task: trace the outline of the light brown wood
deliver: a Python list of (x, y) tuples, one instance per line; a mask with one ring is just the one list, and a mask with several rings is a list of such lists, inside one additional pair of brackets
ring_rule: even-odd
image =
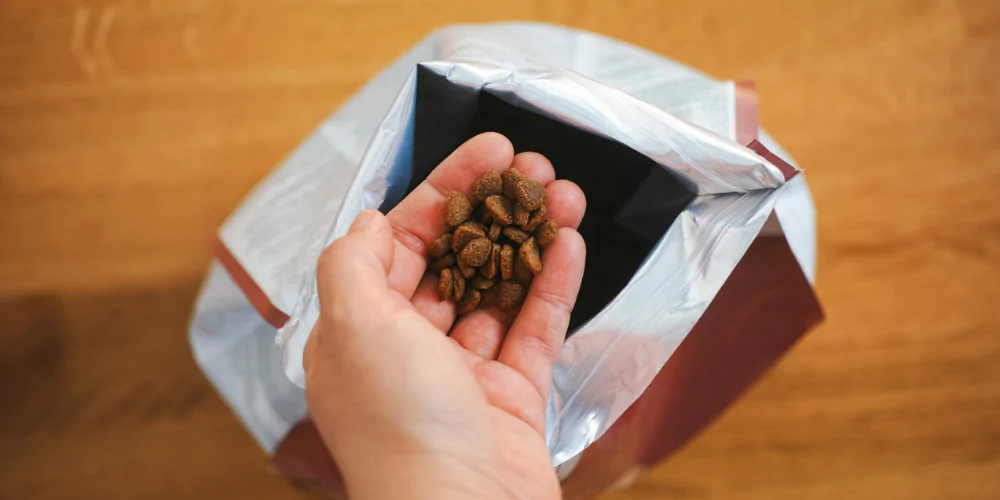
[(515, 19), (550, 21), (598, 31), (658, 51), (723, 78), (756, 78), (763, 123), (807, 169), (819, 212), (819, 289), (829, 320), (798, 345), (762, 382), (686, 449), (612, 499), (695, 498), (742, 499), (1000, 499), (1000, 163), (1000, 4), (992, 0), (753, 1), (529, 1), (174, 0), (86, 1), (6, 0), (0, 4), (0, 442), (0, 498), (308, 498), (269, 472), (265, 458), (194, 366), (186, 340), (186, 320), (207, 262), (211, 234), (244, 194), (355, 88), (433, 28), (446, 23)]

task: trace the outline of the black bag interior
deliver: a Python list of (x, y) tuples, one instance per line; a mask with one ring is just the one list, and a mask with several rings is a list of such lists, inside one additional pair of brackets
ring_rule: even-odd
[[(620, 143), (600, 137), (523, 109), (517, 108), (490, 94), (455, 85), (433, 71), (418, 66), (415, 109), (412, 176), (403, 196), (426, 178), (430, 171), (462, 143), (479, 133), (493, 131), (503, 134), (513, 143), (516, 152), (534, 151), (546, 156), (554, 166), (557, 179), (569, 179), (581, 187), (587, 199), (587, 210), (579, 230), (587, 245), (585, 272), (576, 307), (571, 317), (570, 332), (594, 316), (621, 291), (668, 228), (694, 197), (668, 172), (652, 160)], [(399, 195), (386, 199), (379, 209), (386, 213), (402, 199)]]

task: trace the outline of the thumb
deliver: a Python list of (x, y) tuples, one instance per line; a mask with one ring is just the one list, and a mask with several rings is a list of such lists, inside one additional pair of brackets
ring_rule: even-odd
[(375, 210), (366, 210), (359, 214), (346, 235), (336, 240), (322, 252), (317, 264), (317, 285), (321, 311), (328, 306), (342, 304), (348, 305), (355, 304), (359, 300), (369, 300), (390, 293), (387, 277), (392, 265), (394, 253), (394, 241), (391, 226), (383, 214)]

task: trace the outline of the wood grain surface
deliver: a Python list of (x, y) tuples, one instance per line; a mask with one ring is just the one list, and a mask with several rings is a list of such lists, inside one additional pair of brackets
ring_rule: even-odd
[(819, 213), (819, 292), (829, 317), (744, 398), (681, 453), (607, 500), (678, 498), (735, 499), (1000, 499), (1000, 4), (993, 0), (746, 1), (742, 0), (608, 1), (172, 0), (97, 1), (4, 0), (0, 10), (0, 498), (213, 498), (270, 499), (315, 498), (269, 472), (265, 457), (197, 370), (186, 340), (188, 315), (207, 263), (212, 232), (246, 192), (352, 91), (417, 40), (441, 24), (509, 19), (543, 20), (601, 32), (663, 53), (721, 78), (756, 78), (763, 123), (807, 170)]

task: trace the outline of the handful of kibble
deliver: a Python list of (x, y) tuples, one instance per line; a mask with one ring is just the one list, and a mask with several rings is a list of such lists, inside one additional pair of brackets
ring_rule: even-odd
[(434, 240), (429, 248), (430, 270), (440, 272), (437, 291), (439, 298), (457, 303), (456, 312), (464, 315), (482, 304), (496, 303), (500, 309), (514, 309), (522, 304), (532, 278), (542, 271), (541, 252), (554, 241), (558, 228), (554, 220), (546, 217), (546, 191), (541, 183), (527, 179), (517, 169), (511, 168), (501, 174), (492, 170), (479, 177), (473, 184), (474, 198), (472, 202), (460, 192), (451, 192), (445, 199), (444, 209), (446, 222), (454, 229)]

